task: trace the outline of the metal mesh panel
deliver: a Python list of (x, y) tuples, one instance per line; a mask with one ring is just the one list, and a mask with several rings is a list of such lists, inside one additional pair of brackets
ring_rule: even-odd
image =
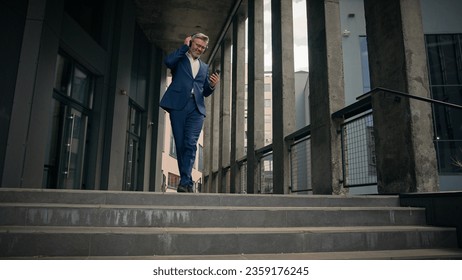
[(376, 184), (377, 181), (376, 170), (375, 149), (373, 131), (373, 122), (372, 113), (369, 113), (344, 124), (342, 129), (343, 149), (342, 149), (344, 161), (343, 163), (345, 187), (362, 186)]
[(290, 159), (291, 163), (291, 191), (299, 193), (312, 193), (311, 178), (311, 155), (310, 138), (306, 137), (295, 143), (291, 147)]
[(260, 159), (260, 166), (261, 164), (260, 173), (260, 179), (261, 177), (260, 184), (260, 193), (273, 193), (273, 154), (271, 153), (264, 156)]

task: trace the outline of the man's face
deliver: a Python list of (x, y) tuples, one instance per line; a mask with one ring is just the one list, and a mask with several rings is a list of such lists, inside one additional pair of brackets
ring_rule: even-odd
[(206, 43), (205, 41), (199, 38), (196, 38), (191, 41), (192, 43), (190, 48), (190, 52), (191, 54), (194, 58), (198, 58), (203, 54), (206, 49), (207, 44)]

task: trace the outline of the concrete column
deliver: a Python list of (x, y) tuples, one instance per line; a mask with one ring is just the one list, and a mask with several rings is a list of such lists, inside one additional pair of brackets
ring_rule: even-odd
[(123, 173), (125, 163), (126, 141), (126, 133), (128, 110), (129, 98), (130, 92), (126, 95), (122, 95), (120, 91), (124, 90), (129, 91), (132, 65), (132, 56), (134, 37), (134, 27), (136, 23), (136, 13), (135, 8), (132, 2), (125, 0), (121, 3), (121, 13), (120, 39), (114, 43), (118, 52), (114, 55), (116, 56), (115, 83), (115, 87), (113, 92), (114, 96), (114, 107), (111, 124), (112, 130), (110, 136), (111, 141), (110, 148), (110, 152), (108, 176), (108, 190), (122, 190), (123, 180)]
[(59, 40), (58, 36), (61, 32), (61, 26), (63, 10), (63, 2), (54, 0), (46, 1), (29, 1), (28, 6), (21, 49), (14, 95), (11, 111), (10, 123), (2, 182), (2, 187), (15, 187), (38, 188), (42, 186), (45, 152), (47, 142), (49, 122), (49, 113), (51, 109), (51, 104), (56, 60), (59, 47)]
[[(438, 190), (438, 178), (436, 156), (433, 142), (432, 119), (431, 107), (428, 103), (404, 98), (397, 99), (393, 96), (385, 94), (379, 94), (373, 97), (373, 110), (377, 168), (378, 189), (380, 193), (425, 192)], [(365, 0), (366, 27), (368, 40), (369, 64), (372, 88), (382, 87), (424, 97), (430, 96), (425, 46), (421, 15), (420, 0)]]
[[(204, 142), (204, 175), (208, 178), (205, 182), (205, 188), (207, 192), (216, 193), (219, 191), (219, 181), (218, 177), (219, 161), (219, 136), (220, 130), (219, 126), (220, 112), (220, 84), (218, 84), (214, 93), (205, 100), (207, 112), (207, 116), (205, 119), (203, 132)], [(210, 65), (212, 72), (220, 66)]]
[[(219, 132), (220, 134), (220, 109), (221, 103), (220, 88), (222, 87), (217, 83), (215, 91), (212, 96), (208, 97), (212, 99), (211, 103), (212, 103), (210, 110), (211, 122), (211, 129), (210, 127), (211, 135), (211, 150), (212, 154), (210, 159), (211, 161), (211, 167), (210, 171), (212, 182), (212, 189), (216, 192), (220, 192), (220, 185), (218, 173), (219, 169), (219, 154), (220, 148), (219, 143), (220, 137)], [(212, 70), (220, 69), (219, 63), (214, 63)]]
[(162, 153), (164, 145), (165, 125), (166, 112), (159, 107), (160, 100), (165, 91), (167, 77), (167, 69), (163, 61), (163, 56), (161, 50), (153, 46), (151, 54), (151, 59), (152, 63), (151, 68), (151, 80), (154, 83), (150, 89), (149, 105), (149, 115), (153, 124), (150, 128), (146, 142), (150, 144), (149, 162), (146, 160), (146, 173), (149, 177), (148, 181), (145, 184), (144, 191), (151, 191), (162, 192), (161, 188), (163, 183), (162, 162)]
[(226, 193), (230, 193), (230, 186), (227, 179), (230, 176), (227, 176), (230, 164), (230, 154), (231, 150), (230, 146), (231, 140), (231, 121), (230, 117), (231, 105), (231, 42), (228, 40), (224, 40), (221, 45), (221, 68), (220, 91), (221, 102), (220, 103), (219, 137), (219, 145), (220, 149), (219, 154), (219, 170), (218, 174), (220, 185), (220, 192)]
[(203, 187), (205, 192), (210, 193), (216, 192), (216, 190), (213, 190), (212, 181), (212, 158), (213, 154), (212, 147), (212, 133), (211, 129), (212, 125), (211, 110), (212, 103), (212, 99), (212, 97), (205, 98), (205, 103), (207, 115), (208, 117), (205, 118), (203, 128), (203, 143), (204, 147), (203, 151), (204, 161), (204, 169), (203, 173), (204, 183)]
[(264, 17), (264, 9), (263, 0), (248, 1), (248, 67), (248, 103), (247, 126), (247, 193), (253, 193), (257, 192), (260, 177), (258, 160), (256, 159), (255, 150), (264, 146)]
[(232, 103), (231, 136), (231, 153), (230, 157), (231, 165), (230, 191), (233, 193), (241, 191), (240, 186), (240, 179), (239, 168), (237, 165), (236, 161), (244, 156), (244, 134), (245, 120), (244, 116), (245, 112), (245, 18), (241, 13), (237, 13), (233, 21), (233, 28), (232, 77)]
[(2, 92), (0, 95), (0, 119), (0, 186), (2, 186), (4, 165), (10, 165), (10, 162), (5, 162), (5, 156), (7, 148), (9, 130), (14, 97), (15, 95), (16, 80), (18, 73), (22, 49), (21, 46), (23, 42), (28, 6), (28, 1), (23, 0), (21, 1), (15, 1), (15, 5), (11, 7), (11, 0), (8, 4), (4, 1), (0, 1), (0, 32), (4, 38), (8, 38), (8, 40), (3, 40), (0, 46), (0, 61), (2, 61), (2, 66), (0, 69), (0, 83), (2, 86)]
[(281, 194), (288, 193), (290, 184), (290, 167), (289, 146), (283, 138), (295, 130), (295, 96), (294, 73), (293, 36), (293, 28), (292, 1), (280, 0), (271, 0), (272, 18), (272, 58), (273, 66), (272, 70), (273, 86), (272, 90), (273, 100), (273, 192)]
[(339, 0), (307, 0), (309, 59), (310, 116), (311, 124), (311, 149), (312, 185), (314, 194), (338, 194), (344, 191), (340, 182), (341, 174), (341, 148), (340, 135), (337, 131), (339, 127), (339, 123), (331, 118), (331, 114), (345, 106), (341, 30), (339, 7)]

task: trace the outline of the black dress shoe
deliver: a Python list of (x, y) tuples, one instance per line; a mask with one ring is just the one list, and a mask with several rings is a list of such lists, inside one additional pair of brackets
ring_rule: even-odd
[(188, 192), (188, 188), (187, 187), (182, 185), (178, 185), (177, 190), (177, 192)]
[(194, 191), (192, 186), (188, 186), (187, 189), (188, 192), (193, 193)]

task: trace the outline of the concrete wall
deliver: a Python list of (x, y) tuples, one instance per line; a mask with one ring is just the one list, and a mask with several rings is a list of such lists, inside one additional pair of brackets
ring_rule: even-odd
[(363, 81), (361, 73), (362, 69), (361, 60), (360, 43), (359, 36), (366, 36), (365, 20), (363, 0), (340, 0), (340, 16), (341, 24), (344, 71), (345, 93), (345, 105), (347, 106), (355, 102), (357, 97), (363, 93)]
[(421, 0), (422, 11), (423, 21), (423, 26), (425, 34), (462, 33), (462, 18), (460, 14), (462, 10), (462, 1), (458, 0), (440, 0), (436, 1), (432, 0)]
[[(359, 41), (359, 36), (365, 36), (366, 32), (364, 14), (363, 0), (340, 0), (340, 12), (343, 41), (343, 58), (345, 70), (344, 72), (345, 86), (345, 101), (347, 106), (355, 102), (357, 97), (363, 93), (362, 87), (363, 83), (361, 72), (361, 57)], [(462, 33), (462, 17), (459, 15), (462, 10), (462, 2), (457, 0), (443, 0), (439, 1), (427, 0), (421, 0), (424, 34)]]
[(306, 122), (307, 116), (309, 113), (309, 109), (310, 108), (306, 107), (305, 100), (309, 98), (306, 96), (307, 92), (305, 89), (307, 85), (308, 76), (308, 72), (300, 71), (295, 72), (295, 78), (294, 76), (295, 86), (295, 115), (296, 119), (295, 128), (297, 130), (302, 128), (309, 124), (309, 122)]

